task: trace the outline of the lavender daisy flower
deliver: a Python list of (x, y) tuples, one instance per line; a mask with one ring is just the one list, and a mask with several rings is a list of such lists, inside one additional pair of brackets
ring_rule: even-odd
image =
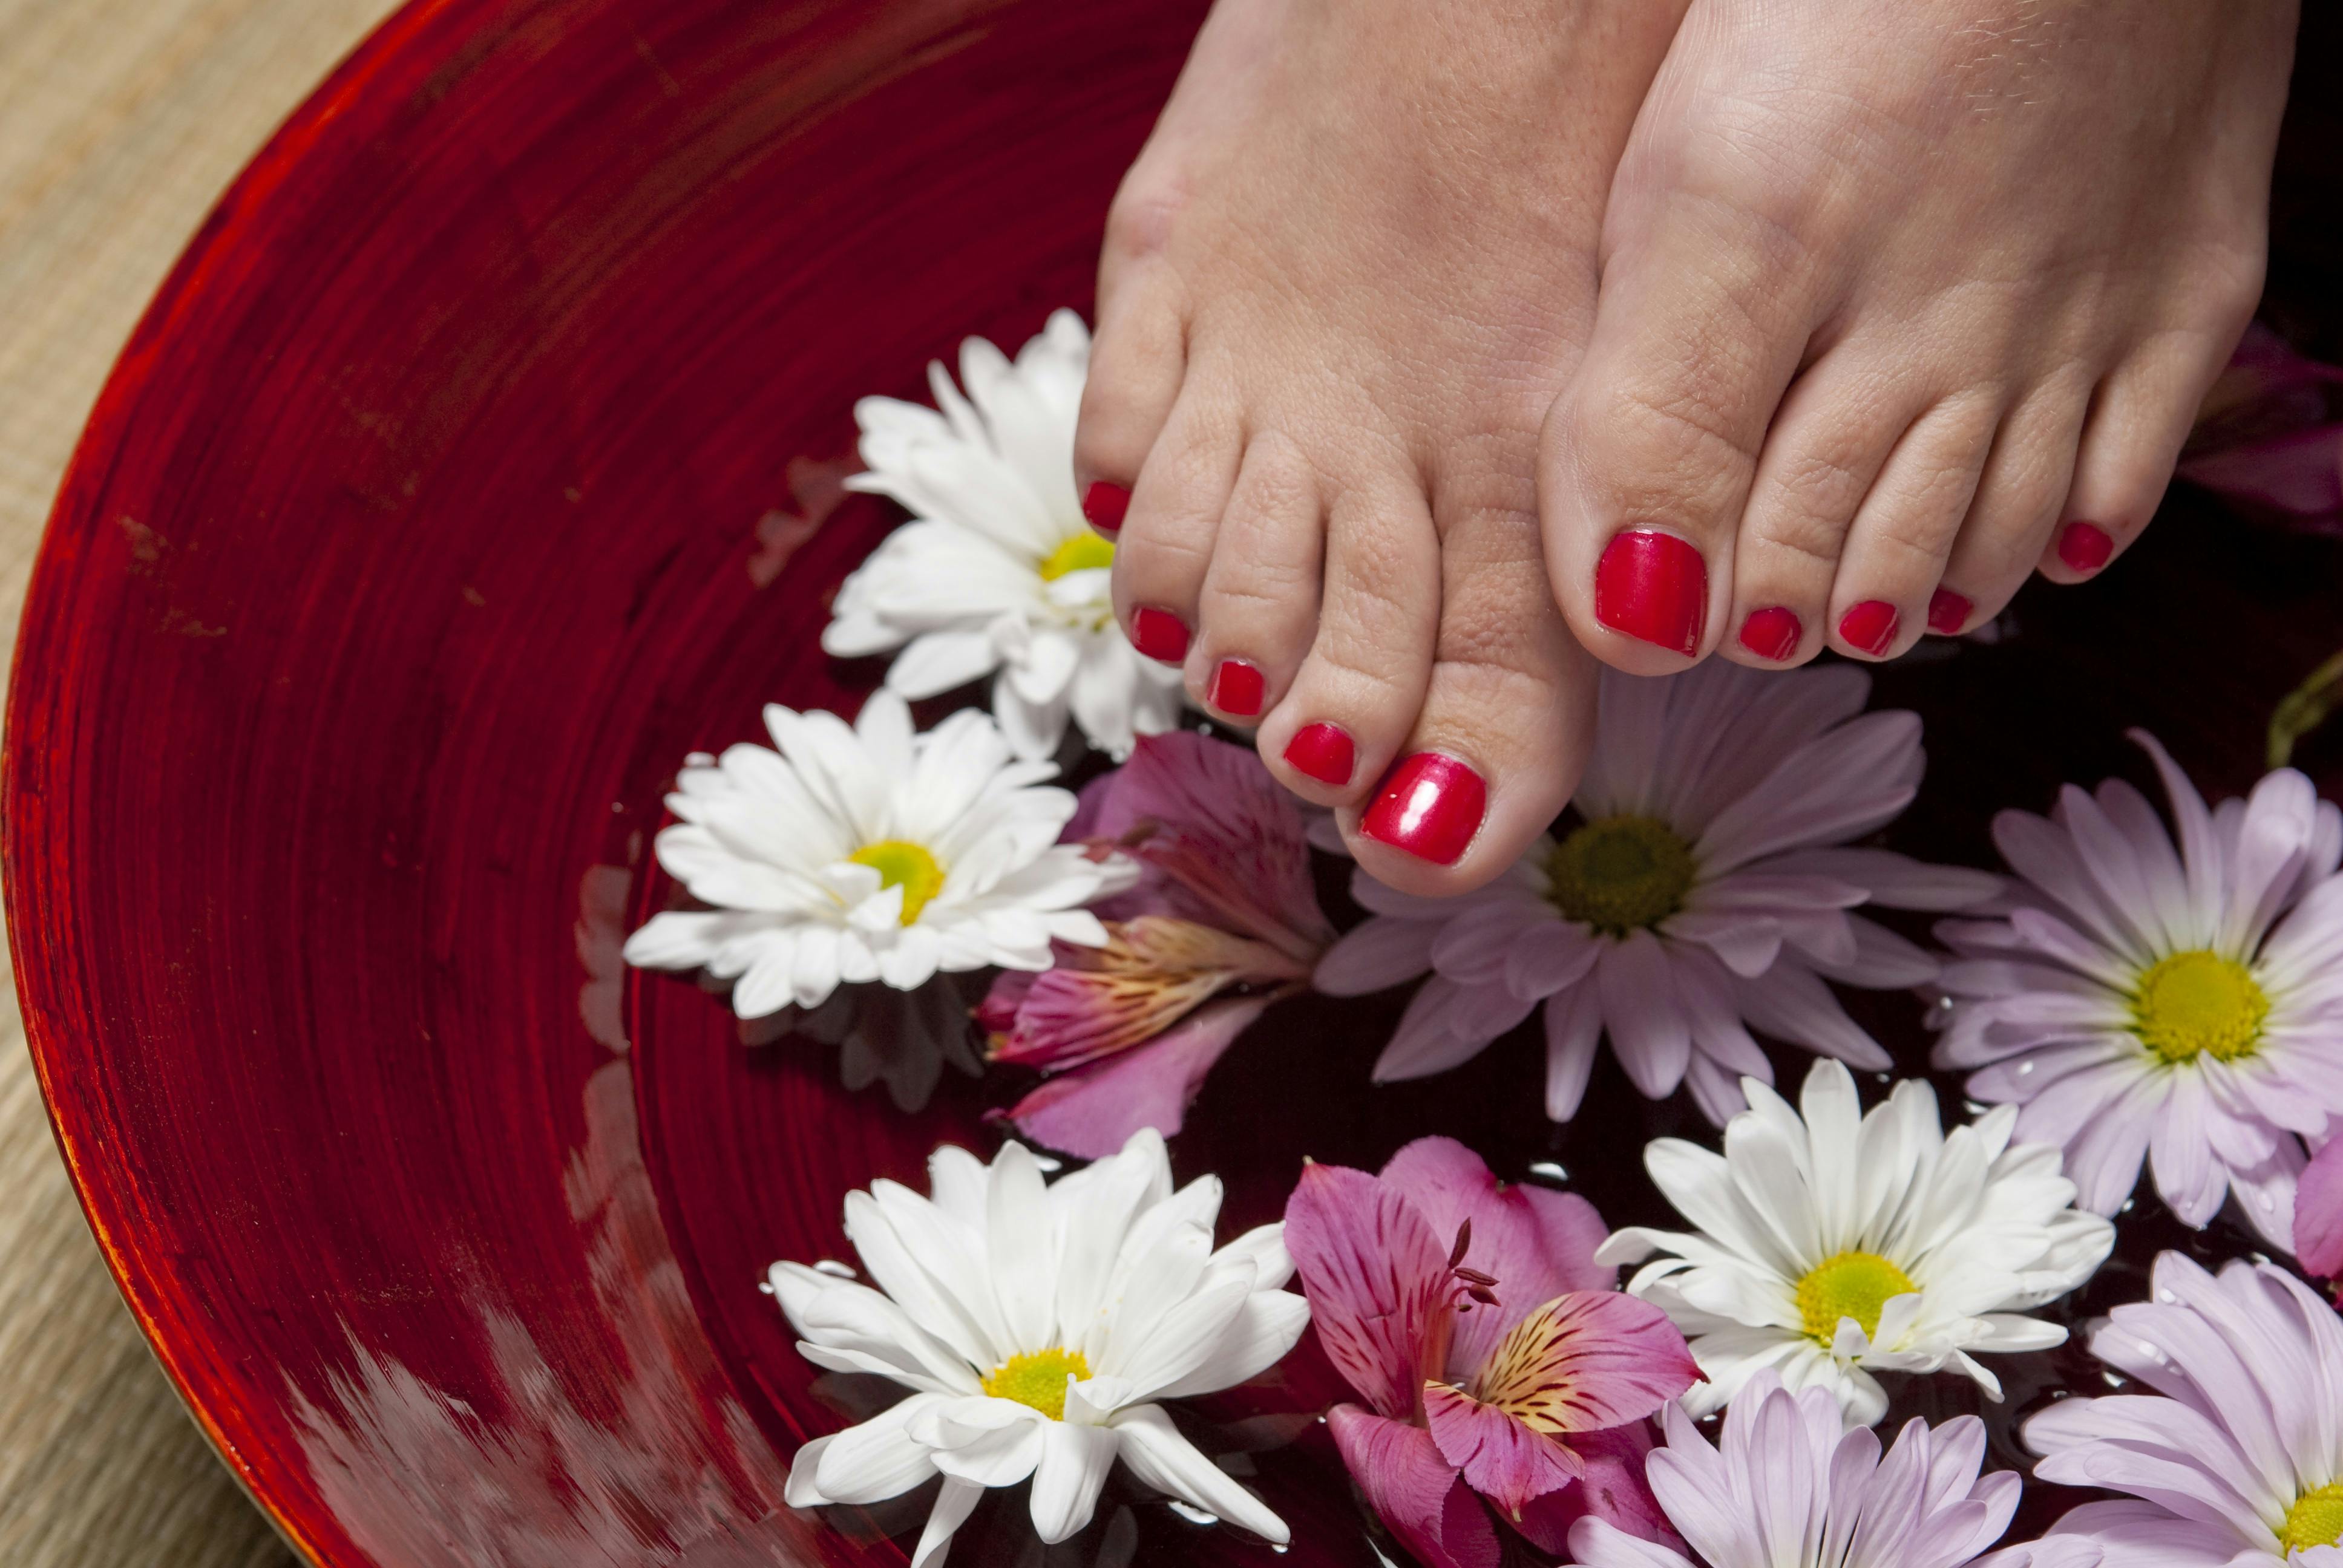
[(1877, 1434), (1868, 1426), (1845, 1430), (1836, 1399), (1820, 1386), (1794, 1395), (1768, 1371), (1751, 1380), (1727, 1411), (1719, 1447), (1712, 1447), (1680, 1405), (1664, 1411), (1666, 1443), (1647, 1460), (1647, 1481), (1687, 1552), (1639, 1539), (1594, 1516), (1579, 1520), (1570, 1534), (1571, 1560), (1585, 1568), (2097, 1568), (2099, 1544), (2087, 1537), (2056, 1535), (1986, 1553), (2006, 1529), (2019, 1500), (2020, 1478), (2009, 1471), (1979, 1475), (1986, 1442), (1983, 1423), (1966, 1415), (1932, 1428), (1918, 1418), (1907, 1422), (1883, 1458)]
[(2082, 1206), (2112, 1215), (2129, 1196), (2147, 1160), (2164, 1201), (2188, 1225), (2205, 1226), (2231, 1191), (2268, 1244), (2289, 1249), (2304, 1136), (2319, 1139), (2343, 1102), (2343, 815), (2292, 769), (2266, 775), (2248, 798), (2210, 809), (2154, 739), (2134, 731), (2164, 778), (2178, 845), (2139, 790), (2111, 779), (2094, 794), (2068, 786), (2049, 819), (2013, 810), (1996, 819), (1995, 839), (2018, 877), (2004, 918), (1944, 922), (1938, 933), (1960, 958), (1943, 971), (1937, 1066), (1974, 1070), (1966, 1089), (1979, 1101), (2021, 1104), (2017, 1138), (2061, 1146)]
[(1642, 1093), (1658, 1100), (1684, 1085), (1717, 1125), (1744, 1106), (1741, 1079), (1773, 1080), (1752, 1028), (1875, 1071), (1890, 1067), (1888, 1055), (1841, 1007), (1825, 980), (1878, 989), (1916, 986), (1936, 977), (1936, 960), (1855, 910), (1861, 905), (1951, 911), (1991, 898), (1999, 881), (1981, 872), (1928, 866), (1880, 849), (1847, 847), (1896, 817), (1915, 796), (1924, 769), (1920, 719), (1907, 711), (1863, 712), (1870, 678), (1851, 666), (1761, 673), (1715, 660), (1679, 676), (1644, 678), (1604, 671), (1596, 742), (1573, 804), (1578, 821), (1557, 839), (1544, 838), (1488, 888), (1449, 900), (1398, 894), (1358, 872), (1353, 895), (1377, 916), (1349, 934), (1320, 962), (1314, 984), (1330, 994), (1363, 994), (1432, 971), (1373, 1070), (1377, 1082), (1420, 1078), (1463, 1063), (1542, 1004), (1548, 1045), (1546, 1113), (1563, 1121), (1575, 1114), (1602, 1036)]
[(2026, 1442), (2043, 1456), (2035, 1470), (2042, 1480), (2129, 1493), (2125, 1499), (2082, 1504), (2064, 1516), (2050, 1537), (2096, 1540), (2111, 1568), (2274, 1568), (2289, 1560), (2312, 1568), (2343, 1566), (2343, 1321), (2307, 1285), (2276, 1266), (2235, 1261), (2216, 1277), (2182, 1255), (2167, 1252), (2155, 1264), (2151, 1301), (2118, 1306), (2090, 1343), (2096, 1356), (2156, 1392), (2066, 1400), (2035, 1417), (2023, 1431)]

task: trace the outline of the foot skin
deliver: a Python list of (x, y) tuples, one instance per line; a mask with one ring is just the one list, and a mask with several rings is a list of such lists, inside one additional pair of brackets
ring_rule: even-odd
[(2158, 503), (2198, 404), (2246, 326), (2261, 286), (2269, 174), (2294, 39), (2294, 0), (1897, 0), (1891, 5), (1694, 0), (1630, 138), (1605, 220), (1598, 319), (1577, 372), (1545, 428), (1539, 477), (1554, 587), (1575, 632), (1598, 657), (1634, 673), (1673, 671), (1712, 651), (1760, 668), (1798, 663), (1826, 647), (1865, 660), (1896, 656), (1925, 633), (1958, 634), (1994, 615), (2034, 569), (2064, 583), (2091, 577), (2139, 534)]
[(1388, 884), (1419, 893), (1463, 892), (1503, 870), (1559, 811), (1574, 787), (1590, 729), (1594, 668), (1552, 604), (1535, 519), (1537, 437), (1593, 322), (1602, 207), (1637, 105), (1664, 54), (1681, 7), (1651, 0), (1532, 0), (1517, 5), (1427, 5), (1421, 0), (1219, 0), (1151, 140), (1118, 193), (1101, 269), (1098, 333), (1075, 456), (1091, 520), (1117, 537), (1116, 609), (1143, 652), (1183, 664), (1190, 693), (1212, 713), (1257, 729), (1266, 764), (1302, 798), (1332, 807), (1358, 860)]

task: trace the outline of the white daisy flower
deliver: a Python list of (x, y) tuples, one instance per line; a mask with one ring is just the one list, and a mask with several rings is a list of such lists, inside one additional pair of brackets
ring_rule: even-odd
[(1651, 1488), (1686, 1550), (1638, 1538), (1597, 1517), (1582, 1518), (1571, 1530), (1571, 1560), (1585, 1568), (2097, 1568), (2099, 1543), (2085, 1538), (2057, 1534), (1986, 1553), (2007, 1527), (2020, 1500), (2021, 1478), (2010, 1470), (1980, 1474), (1987, 1441), (1982, 1422), (1966, 1415), (1933, 1427), (1918, 1419), (1907, 1422), (1883, 1457), (1877, 1435), (1865, 1426), (1845, 1431), (1833, 1401), (1817, 1390), (1790, 1393), (1768, 1372), (1735, 1401), (1714, 1448), (1680, 1409), (1664, 1412), (1666, 1442), (1646, 1462)]
[(931, 1198), (884, 1181), (847, 1198), (845, 1226), (877, 1290), (797, 1262), (775, 1263), (769, 1282), (809, 1361), (833, 1371), (878, 1373), (914, 1391), (911, 1396), (857, 1427), (808, 1442), (795, 1457), (786, 1495), (791, 1506), (872, 1503), (904, 1493), (940, 1473), (945, 1479), (910, 1568), (934, 1568), (983, 1490), (1031, 1480), (1031, 1522), (1043, 1543), (1062, 1541), (1088, 1523), (1106, 1474), (1119, 1458), (1143, 1484), (1282, 1545), (1290, 1535), (1279, 1517), (1185, 1440), (1156, 1401), (1221, 1391), (1259, 1374), (1290, 1352), (1309, 1322), (1305, 1299), (1281, 1289), (1292, 1271), (1279, 1223), (1261, 1227), (1213, 1251), (1222, 1185), (1207, 1175), (1175, 1191), (1161, 1136), (1142, 1130), (1118, 1153), (1045, 1186), (1040, 1166), (1021, 1145), (1009, 1141), (989, 1167), (958, 1147), (940, 1147), (930, 1160)]
[(961, 347), (962, 396), (940, 364), (930, 366), (936, 409), (875, 396), (856, 405), (867, 471), (846, 481), (850, 487), (890, 496), (912, 513), (840, 587), (822, 647), (835, 656), (858, 657), (900, 649), (885, 678), (890, 689), (916, 701), (995, 672), (991, 708), (1021, 758), (1053, 757), (1071, 717), (1093, 745), (1120, 761), (1141, 736), (1173, 729), (1184, 706), (1181, 670), (1139, 656), (1112, 617), (1110, 578), (1114, 546), (1085, 523), (1073, 486), (1072, 442), (1091, 351), (1087, 328), (1073, 312), (1060, 309), (1012, 363), (990, 342), (971, 337)]
[(2090, 1341), (2093, 1354), (2142, 1387), (2134, 1392), (2056, 1402), (2026, 1423), (2024, 1440), (2041, 1458), (2035, 1473), (2044, 1481), (2131, 1494), (2075, 1507), (2057, 1523), (2051, 1540), (2070, 1536), (2097, 1542), (2114, 1568), (2343, 1568), (2343, 1319), (2312, 1290), (2277, 1266), (2233, 1261), (2216, 1277), (2182, 1255), (2166, 1252), (2154, 1266), (2151, 1301), (2118, 1306)]
[(1683, 1083), (1719, 1125), (1743, 1104), (1739, 1081), (1773, 1077), (1751, 1028), (1875, 1070), (1889, 1067), (1888, 1055), (1842, 1009), (1825, 980), (1876, 988), (1909, 988), (1935, 978), (1935, 959), (1854, 910), (1863, 905), (1938, 910), (1964, 908), (1992, 896), (1998, 880), (1981, 872), (1924, 865), (1884, 849), (1845, 847), (1893, 819), (1915, 796), (1924, 769), (1920, 719), (1908, 711), (1862, 712), (1870, 678), (1851, 665), (1768, 674), (1714, 659), (1678, 677), (1641, 678), (1604, 671), (1596, 742), (1573, 804), (1578, 821), (1558, 840), (1543, 838), (1495, 883), (1456, 900), (1398, 894), (1358, 872), (1353, 893), (1376, 917), (1346, 935), (1321, 962), (1314, 983), (1329, 994), (1362, 994), (1431, 971), (1373, 1070), (1377, 1082), (1419, 1078), (1462, 1063), (1544, 1003), (1549, 1117), (1564, 1121), (1576, 1112), (1602, 1037), (1642, 1093), (1662, 1099)]
[(779, 752), (746, 743), (685, 767), (667, 804), (679, 819), (654, 841), (659, 864), (711, 910), (661, 912), (628, 939), (623, 956), (635, 966), (706, 970), (717, 979), (734, 979), (732, 1007), (745, 1020), (822, 1003), (840, 984), (875, 980), (908, 991), (940, 972), (998, 967), (1040, 971), (1050, 968), (1052, 938), (1087, 948), (1105, 945), (1104, 927), (1081, 906), (1134, 881), (1137, 869), (1121, 856), (1095, 859), (1081, 846), (1056, 842), (1077, 804), (1071, 792), (1039, 785), (1056, 772), (1052, 764), (1015, 760), (995, 723), (980, 710), (959, 711), (927, 734), (915, 734), (904, 699), (884, 689), (870, 696), (852, 729), (834, 714), (768, 706), (764, 719)]
[(1802, 1092), (1803, 1118), (1766, 1085), (1748, 1083), (1750, 1108), (1727, 1125), (1723, 1156), (1676, 1139), (1653, 1141), (1644, 1161), (1656, 1186), (1700, 1231), (1692, 1234), (1635, 1228), (1616, 1232), (1597, 1253), (1598, 1263), (1634, 1262), (1664, 1251), (1634, 1275), (1627, 1289), (1663, 1308), (1684, 1334), (1705, 1379), (1684, 1397), (1696, 1416), (1724, 1406), (1757, 1372), (1776, 1372), (1789, 1389), (1829, 1388), (1855, 1425), (1877, 1422), (1887, 1403), (1873, 1372), (1965, 1372), (1997, 1401), (2001, 1385), (1971, 1354), (2037, 1350), (2064, 1342), (2065, 1329), (2022, 1314), (2080, 1285), (2109, 1254), (2114, 1230), (2106, 1219), (2076, 1209), (2055, 1148), (2008, 1143), (2016, 1115), (2006, 1107), (1945, 1133), (1933, 1091), (1922, 1081), (1900, 1081), (1885, 1102), (1860, 1114), (1854, 1080), (1840, 1063), (1816, 1060)]
[(2005, 918), (1943, 923), (1938, 934), (1960, 958), (1944, 968), (1936, 1065), (1973, 1070), (1966, 1088), (1978, 1101), (2022, 1105), (2017, 1135), (2062, 1146), (2086, 1206), (2111, 1215), (2130, 1197), (2146, 1158), (2164, 1201), (2188, 1225), (2207, 1225), (2231, 1191), (2268, 1244), (2290, 1251), (2296, 1181), (2306, 1161), (2304, 1138), (2321, 1141), (2343, 1101), (2343, 815), (2292, 769), (2266, 775), (2248, 798), (2211, 809), (2152, 737), (2133, 731), (2164, 779), (2179, 845), (2138, 789), (2111, 779), (2094, 794), (2068, 786), (2049, 819), (2011, 810), (1995, 819), (1995, 840), (2017, 877)]

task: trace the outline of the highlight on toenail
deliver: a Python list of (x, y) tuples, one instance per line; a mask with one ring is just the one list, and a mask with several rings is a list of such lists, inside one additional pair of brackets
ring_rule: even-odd
[(1707, 599), (1707, 573), (1704, 558), (1691, 543), (1676, 536), (1654, 530), (1629, 530), (1614, 536), (1602, 555), (1595, 574), (1595, 612), (1598, 621), (1614, 630), (1681, 654), (1694, 654), (1702, 638)]
[(1401, 760), (1386, 776), (1360, 824), (1363, 835), (1437, 865), (1453, 865), (1463, 855), (1479, 830), (1486, 808), (1486, 782), (1477, 771), (1458, 759), (1434, 752), (1417, 752)]
[(1178, 664), (1185, 658), (1191, 634), (1183, 622), (1171, 611), (1153, 606), (1141, 606), (1133, 610), (1130, 630), (1131, 644), (1143, 655), (1163, 664)]
[(1800, 618), (1787, 608), (1775, 606), (1759, 609), (1747, 616), (1737, 637), (1741, 645), (1753, 655), (1773, 661), (1785, 661), (1795, 655), (1802, 638), (1803, 626)]
[(1249, 718), (1260, 714), (1266, 687), (1262, 674), (1257, 667), (1242, 659), (1222, 658), (1215, 667), (1207, 695), (1208, 704), (1216, 710), (1233, 717)]
[(1857, 604), (1845, 612), (1839, 624), (1839, 636), (1850, 646), (1875, 656), (1884, 655), (1895, 638), (1900, 618), (1896, 607), (1882, 600), (1867, 600)]
[(1927, 614), (1927, 624), (1931, 631), (1943, 635), (1957, 634), (1972, 614), (1974, 608), (1972, 601), (1965, 596), (1947, 588), (1938, 588), (1932, 596)]
[(1354, 772), (1355, 752), (1353, 738), (1341, 726), (1321, 721), (1305, 726), (1288, 741), (1283, 755), (1287, 763), (1298, 771), (1322, 783), (1338, 787), (1349, 784)]
[(2107, 531), (2089, 522), (2075, 521), (2066, 525), (2059, 538), (2056, 548), (2060, 560), (2073, 570), (2093, 573), (2105, 565), (2112, 555), (2115, 541)]
[(1084, 491), (1080, 505), (1089, 525), (1103, 534), (1115, 534), (1121, 527), (1132, 496), (1129, 487), (1102, 481), (1093, 481)]

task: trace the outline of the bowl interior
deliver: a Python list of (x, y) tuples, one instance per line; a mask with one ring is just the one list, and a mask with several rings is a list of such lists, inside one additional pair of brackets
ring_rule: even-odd
[[(780, 1505), (788, 1452), (870, 1393), (811, 1373), (758, 1282), (770, 1260), (841, 1255), (840, 1197), (880, 1174), (915, 1181), (938, 1140), (988, 1141), (999, 1085), (953, 1081), (917, 1116), (840, 1086), (833, 1050), (745, 1045), (723, 1004), (684, 978), (626, 974), (618, 941), (668, 894), (647, 852), (683, 755), (757, 737), (762, 702), (852, 709), (880, 672), (819, 653), (829, 595), (900, 514), (845, 490), (858, 396), (924, 397), (923, 365), (973, 332), (1013, 347), (1060, 304), (1086, 308), (1106, 202), (1161, 105), (1202, 9), (1194, 0), (449, 0), (403, 11), (300, 111), (221, 206), (126, 351), (69, 477), (35, 578), (12, 699), (6, 804), (10, 920), (32, 1041), (64, 1149), (131, 1304), (209, 1432), (293, 1539), (323, 1561), (379, 1564), (900, 1562), (894, 1513), (826, 1523)], [(1892, 844), (1986, 865), (1995, 808), (2046, 806), (2060, 780), (2138, 771), (2120, 731), (2148, 723), (2215, 793), (2251, 782), (2269, 708), (2338, 642), (2333, 542), (2243, 531), (2187, 500), (2091, 593), (2026, 592), (1997, 643), (1937, 644), (1881, 673), (1878, 698), (1927, 715), (1933, 781)], [(1639, 1178), (1641, 1141), (1692, 1122), (1600, 1077), (1589, 1101), (1625, 1109), (1564, 1130), (1544, 1123), (1527, 1044), (1431, 1082), (1368, 1093), (1364, 1072), (1404, 999), (1292, 1004), (1227, 1059), (1175, 1150), (1182, 1173), (1228, 1172), (1233, 1225), (1273, 1217), (1303, 1155), (1369, 1166), (1423, 1131), (1465, 1136), (1513, 1174), (1554, 1161), (1618, 1223), (1664, 1218)], [(1349, 1489), (1313, 1415), (1337, 1389), (1306, 1347), (1277, 1382), (1205, 1407), (1202, 1429), (1296, 1526), (1296, 1557), (1373, 1561)], [(1265, 1560), (1264, 1550), (1121, 1492), (1057, 1562)], [(1864, 1017), (1916, 1070), (1926, 1046), (1913, 998), (1869, 998)], [(961, 1535), (962, 1561), (1010, 1561), (1021, 1536), (990, 1509)], [(2326, 740), (2301, 759), (2333, 795), (2343, 746)], [(2137, 1292), (2121, 1268), (2071, 1311)], [(2011, 1410), (2074, 1369), (2044, 1359)]]

